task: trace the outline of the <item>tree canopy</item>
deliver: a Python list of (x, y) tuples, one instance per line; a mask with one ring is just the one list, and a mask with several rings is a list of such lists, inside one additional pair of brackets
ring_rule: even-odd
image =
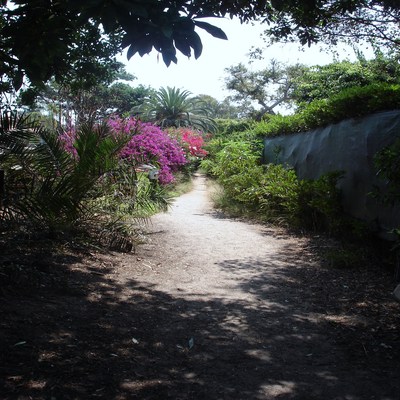
[(262, 108), (258, 112), (259, 115), (268, 114), (274, 114), (277, 107), (285, 106), (289, 108), (293, 101), (293, 95), (298, 77), (302, 75), (307, 68), (301, 64), (291, 65), (285, 65), (275, 60), (271, 60), (268, 66), (260, 70), (255, 71), (250, 69), (242, 63), (225, 69), (225, 71), (228, 75), (225, 79), (225, 84), (227, 89), (234, 92), (230, 99), (239, 104), (243, 110), (247, 110), (249, 114), (255, 116), (256, 113), (253, 105), (255, 103)]
[(400, 73), (399, 54), (390, 57), (377, 53), (374, 59), (367, 60), (361, 56), (354, 62), (347, 61), (335, 62), (322, 66), (316, 65), (305, 69), (303, 74), (297, 78), (293, 95), (293, 99), (298, 105), (304, 103), (309, 103), (315, 100), (328, 99), (346, 89), (354, 87), (363, 87), (368, 85), (381, 83), (396, 84), (400, 84)]
[(145, 99), (153, 93), (154, 89), (140, 85), (133, 87), (128, 83), (137, 78), (126, 72), (123, 65), (119, 63), (119, 70), (114, 66), (103, 75), (99, 75), (96, 83), (93, 82), (90, 86), (80, 85), (74, 80), (59, 83), (52, 79), (44, 85), (32, 85), (25, 89), (21, 89), (17, 98), (19, 105), (31, 112), (37, 112), (44, 111), (53, 120), (61, 124), (66, 123), (81, 123), (85, 121), (97, 121), (111, 114), (123, 115), (130, 113), (133, 108), (142, 104)]
[[(74, 0), (1, 0), (0, 5), (0, 59), (1, 91), (20, 88), (25, 77), (32, 83), (44, 82), (54, 76), (56, 80), (69, 79), (70, 73), (77, 73), (90, 84), (90, 76), (96, 76), (98, 70), (122, 49), (127, 49), (128, 59), (137, 53), (142, 56), (154, 50), (159, 52), (167, 65), (177, 62), (177, 52), (197, 58), (202, 54), (202, 42), (196, 29), (202, 29), (217, 38), (226, 39), (225, 33), (218, 27), (201, 19), (211, 17), (238, 17), (242, 23), (259, 19), (269, 25), (267, 34), (278, 40), (298, 40), (302, 45), (322, 41), (334, 43), (342, 38), (373, 39), (379, 44), (398, 47), (400, 43), (398, 32), (400, 17), (400, 6), (397, 0), (270, 0), (222, 0), (217, 2), (210, 0), (96, 0), (87, 1)], [(98, 57), (101, 63), (97, 64), (93, 56)]]
[[(400, 55), (396, 54), (388, 56), (377, 50), (373, 59), (366, 59), (362, 53), (357, 53), (357, 60), (353, 62), (347, 60), (341, 61), (334, 61), (329, 64), (308, 66), (299, 64), (287, 65), (273, 60), (264, 68), (257, 70), (252, 69), (242, 63), (225, 69), (226, 74), (225, 81), (226, 88), (233, 93), (228, 99), (239, 104), (245, 115), (255, 118), (268, 114), (275, 114), (276, 109), (304, 107), (315, 100), (324, 100), (338, 94), (344, 90), (352, 88), (358, 88), (375, 84), (400, 84), (400, 66), (399, 61)], [(255, 109), (256, 103), (259, 108)]]
[(340, 41), (354, 44), (356, 42), (371, 41), (377, 45), (393, 49), (400, 46), (399, 30), (400, 16), (400, 3), (396, 0), (308, 0), (304, 1), (294, 0), (270, 0), (273, 7), (273, 13), (264, 20), (268, 23), (273, 22), (266, 31), (267, 39), (274, 41), (299, 42), (304, 45), (322, 42), (335, 46)]

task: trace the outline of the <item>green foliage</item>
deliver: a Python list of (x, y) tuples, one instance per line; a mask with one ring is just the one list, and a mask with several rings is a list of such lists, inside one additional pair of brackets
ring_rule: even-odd
[(154, 49), (160, 53), (166, 65), (177, 62), (177, 50), (188, 57), (198, 58), (202, 52), (202, 41), (195, 29), (201, 29), (217, 38), (226, 39), (225, 33), (219, 28), (204, 21), (204, 17), (237, 17), (243, 22), (260, 19), (269, 25), (268, 36), (283, 41), (297, 41), (304, 45), (322, 41), (335, 44), (340, 40), (357, 41), (374, 40), (378, 46), (398, 47), (399, 5), (393, 0), (382, 0), (310, 1), (304, 2), (275, 0), (271, 2), (250, 0), (246, 1), (177, 1), (141, 0), (119, 1), (98, 0), (88, 1), (67, 0), (63, 1), (39, 0), (34, 1), (20, 0), (0, 3), (0, 64), (2, 75), (0, 88), (3, 92), (11, 87), (19, 90), (26, 76), (32, 82), (45, 82), (52, 76), (68, 79), (70, 74), (83, 72), (91, 79), (96, 77), (97, 63), (93, 54), (102, 54), (102, 61), (111, 59), (126, 47), (128, 59), (135, 54), (142, 56), (149, 53)]
[[(74, 144), (77, 156), (73, 157), (65, 149), (56, 132), (46, 130), (33, 124), (25, 125), (23, 119), (16, 123), (13, 129), (4, 122), (9, 118), (6, 114), (3, 118), (0, 135), (5, 143), (6, 150), (2, 155), (0, 162), (7, 167), (8, 197), (5, 202), (7, 211), (4, 215), (21, 218), (30, 221), (38, 227), (45, 227), (51, 230), (69, 229), (87, 218), (90, 214), (85, 201), (89, 192), (94, 188), (100, 177), (115, 166), (117, 152), (125, 145), (125, 140), (115, 139), (109, 135), (106, 126), (95, 127), (88, 125), (82, 126)], [(14, 143), (7, 139), (12, 134)]]
[(70, 123), (77, 124), (93, 119), (99, 121), (112, 114), (122, 115), (126, 113), (130, 113), (133, 108), (143, 103), (144, 99), (155, 91), (141, 85), (133, 87), (127, 83), (117, 81), (122, 78), (129, 80), (135, 79), (135, 77), (127, 73), (120, 63), (118, 67), (110, 68), (107, 75), (103, 81), (101, 74), (97, 77), (96, 81), (89, 85), (80, 85), (72, 80), (59, 83), (52, 79), (45, 85), (36, 86), (32, 85), (25, 89), (20, 91), (18, 98), (19, 106), (31, 112), (36, 111), (49, 115), (53, 120), (57, 120), (60, 125), (67, 121)]
[[(225, 85), (227, 89), (234, 92), (230, 99), (238, 103), (243, 110), (243, 115), (252, 116), (259, 120), (264, 114), (275, 114), (275, 109), (280, 106), (285, 106), (290, 107), (293, 102), (293, 94), (298, 76), (300, 76), (307, 67), (299, 64), (293, 65), (286, 65), (275, 60), (271, 60), (268, 66), (262, 70), (254, 71), (242, 63), (225, 69), (225, 71), (228, 75), (225, 79)], [(256, 102), (261, 108), (256, 111), (252, 105)]]
[[(222, 150), (227, 146), (231, 146), (236, 147), (237, 143), (241, 142), (243, 146), (247, 146), (249, 152), (261, 161), (261, 156), (263, 148), (263, 142), (251, 131), (237, 132), (231, 131), (233, 132), (225, 137), (223, 136), (216, 135), (216, 137), (208, 142), (205, 147), (208, 153), (207, 157), (201, 161), (201, 169), (211, 176), (215, 176), (218, 172), (218, 167), (214, 172), (214, 168), (220, 163), (216, 159)], [(243, 148), (242, 147), (242, 151), (248, 151)], [(245, 123), (246, 127), (247, 123)]]
[(298, 42), (303, 45), (310, 45), (314, 43), (325, 43), (331, 46), (335, 46), (340, 42), (353, 46), (358, 43), (364, 44), (369, 41), (378, 47), (393, 49), (398, 48), (399, 41), (398, 36), (399, 13), (400, 7), (398, 2), (393, 0), (357, 0), (335, 1), (326, 0), (314, 1), (291, 1), (275, 0), (271, 2), (274, 11), (268, 15), (274, 21), (267, 29), (265, 33), (269, 41)]
[[(220, 39), (226, 39), (226, 35), (221, 29), (203, 21), (195, 20), (196, 14), (206, 12), (210, 16), (214, 14), (209, 6), (206, 11), (202, 7), (186, 2), (178, 3), (153, 0), (149, 1), (115, 2), (100, 0), (88, 2), (80, 2), (73, 0), (58, 2), (47, 0), (33, 1), (4, 2), (0, 3), (1, 61), (1, 72), (7, 77), (1, 82), (6, 82), (17, 90), (21, 87), (25, 75), (33, 83), (45, 82), (54, 75), (59, 80), (68, 79), (75, 74), (88, 80), (95, 78), (97, 73), (103, 73), (99, 65), (110, 60), (124, 49), (128, 48), (127, 55), (130, 59), (136, 52), (141, 56), (155, 49), (161, 53), (164, 61), (168, 65), (172, 62), (177, 62), (177, 50), (189, 57), (194, 53), (195, 58), (199, 57), (202, 51), (202, 42), (195, 28), (199, 28)], [(234, 12), (241, 15), (244, 11), (238, 9)], [(222, 11), (216, 8), (215, 12), (218, 16)]]
[(233, 134), (238, 132), (242, 132), (250, 130), (255, 123), (253, 120), (247, 119), (216, 119), (215, 121), (217, 126), (216, 128), (215, 137), (219, 137), (228, 138)]
[(296, 103), (304, 106), (312, 101), (317, 100), (328, 99), (346, 89), (380, 83), (398, 84), (400, 77), (400, 69), (398, 55), (389, 57), (378, 52), (373, 60), (367, 60), (360, 56), (357, 62), (344, 61), (340, 62), (336, 62), (321, 66), (317, 65), (304, 70), (302, 75), (297, 78), (294, 92), (294, 96)]
[(328, 99), (317, 100), (312, 102), (303, 109), (294, 115), (284, 116), (278, 115), (270, 117), (268, 121), (261, 122), (255, 126), (254, 132), (261, 136), (277, 136), (303, 132), (320, 127), (339, 122), (345, 119), (362, 117), (377, 112), (398, 109), (400, 108), (400, 85), (383, 84), (375, 84), (363, 87), (354, 87), (344, 90)]
[(52, 233), (84, 232), (96, 235), (102, 243), (114, 249), (130, 251), (136, 242), (141, 239), (141, 228), (149, 216), (157, 212), (166, 210), (170, 204), (170, 197), (165, 189), (156, 183), (150, 181), (145, 173), (136, 173), (134, 164), (120, 160), (119, 153), (129, 139), (123, 135), (112, 136), (107, 125), (83, 125), (78, 129), (73, 145), (73, 151), (67, 151), (64, 142), (60, 140), (59, 132), (46, 130), (35, 122), (14, 113), (3, 113), (0, 117), (0, 168), (5, 174), (5, 184), (0, 187), (0, 219), (2, 227), (15, 227), (38, 231), (48, 231)]
[(211, 154), (212, 161), (204, 160), (202, 166), (214, 176), (223, 189), (222, 193), (216, 203), (237, 215), (239, 212), (246, 215), (252, 215), (261, 220), (307, 230), (327, 232), (331, 234), (339, 232), (342, 228), (344, 219), (340, 204), (340, 192), (337, 188), (337, 182), (344, 175), (340, 172), (333, 172), (322, 176), (316, 180), (300, 180), (293, 169), (280, 165), (270, 164), (262, 165), (260, 161), (261, 152), (256, 142), (231, 141), (223, 143), (219, 142), (220, 148), (215, 145), (216, 154)]
[[(378, 176), (382, 178), (385, 181), (386, 185), (376, 189), (374, 195), (379, 198), (384, 204), (398, 207), (400, 203), (400, 138), (397, 138), (394, 143), (384, 148), (374, 156), (374, 160)], [(400, 282), (400, 227), (396, 227), (389, 232), (394, 236), (395, 243), (392, 249), (397, 254), (396, 263), (395, 279)]]
[(293, 169), (283, 167), (282, 165), (267, 164), (262, 172), (262, 178), (259, 186), (247, 191), (250, 195), (247, 200), (251, 202), (257, 201), (260, 205), (260, 210), (262, 218), (270, 222), (294, 222), (297, 215), (297, 201), (299, 189), (299, 182)]
[(117, 166), (111, 171), (101, 177), (94, 193), (92, 191), (92, 205), (96, 206), (97, 212), (103, 215), (110, 214), (119, 219), (146, 218), (158, 212), (167, 210), (170, 204), (170, 200), (167, 195), (165, 190), (155, 182), (151, 182), (148, 178), (146, 173), (135, 171), (136, 166), (125, 160), (120, 160)]
[(175, 127), (175, 128), (184, 127), (190, 127), (201, 130), (204, 132), (211, 132), (215, 131), (215, 121), (210, 117), (211, 111), (206, 102), (192, 96), (189, 91), (168, 87), (166, 88), (161, 88), (147, 99), (136, 110), (144, 120), (149, 121), (162, 128)]
[(243, 193), (244, 190), (257, 186), (259, 177), (262, 171), (262, 167), (260, 163), (260, 155), (254, 152), (251, 143), (241, 142), (228, 142), (216, 156), (216, 162), (213, 168), (212, 173), (217, 176), (219, 181), (227, 193), (235, 200), (242, 201)]
[(303, 180), (299, 181), (298, 204), (298, 209), (297, 211), (301, 226), (314, 231), (325, 231), (329, 233), (338, 233), (343, 227), (343, 212), (341, 206), (341, 196), (340, 191), (337, 187), (337, 182), (344, 176), (344, 172), (338, 171), (325, 174), (315, 180)]
[(386, 183), (386, 186), (381, 188), (377, 194), (385, 204), (394, 205), (400, 203), (400, 138), (397, 138), (394, 143), (384, 148), (375, 155), (374, 160), (375, 166), (377, 170), (377, 175), (383, 179)]

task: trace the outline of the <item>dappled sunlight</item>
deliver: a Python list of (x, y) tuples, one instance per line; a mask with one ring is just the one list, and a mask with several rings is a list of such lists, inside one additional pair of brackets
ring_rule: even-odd
[[(382, 399), (398, 400), (400, 372), (392, 367), (399, 356), (397, 314), (387, 315), (385, 310), (400, 311), (399, 307), (385, 292), (386, 279), (377, 272), (359, 274), (352, 270), (336, 270), (322, 266), (313, 252), (314, 245), (310, 239), (294, 239), (277, 230), (274, 238), (270, 228), (261, 228), (227, 219), (222, 220), (206, 213), (194, 216), (199, 222), (182, 231), (188, 220), (177, 221), (165, 214), (152, 227), (151, 241), (143, 246), (140, 254), (91, 253), (81, 257), (55, 259), (57, 281), (43, 280), (42, 286), (31, 294), (3, 295), (1, 304), (3, 315), (0, 334), (0, 350), (4, 357), (1, 369), (5, 399), (13, 399), (22, 394), (29, 399), (71, 399), (98, 398), (107, 400), (154, 399), (192, 400), (247, 399), (319, 400), (323, 399), (348, 400)], [(380, 298), (369, 298), (370, 283), (381, 285)], [(217, 223), (224, 223), (224, 231), (216, 232)], [(185, 219), (191, 212), (182, 210)]]
[[(230, 299), (181, 295), (173, 295), (157, 290), (155, 285), (129, 280), (122, 285), (108, 276), (93, 273), (87, 276), (90, 282), (90, 292), (87, 297), (54, 297), (50, 295), (45, 299), (30, 299), (43, 304), (41, 310), (54, 320), (45, 330), (41, 329), (24, 346), (16, 347), (15, 361), (29, 348), (30, 362), (21, 365), (8, 360), (9, 369), (6, 379), (6, 387), (11, 388), (16, 383), (34, 398), (49, 392), (55, 397), (79, 398), (88, 394), (101, 398), (129, 399), (133, 396), (143, 399), (178, 398), (173, 394), (181, 392), (181, 398), (216, 399), (224, 395), (234, 399), (251, 398), (255, 399), (272, 398), (329, 398), (330, 388), (335, 387), (335, 391), (358, 400), (366, 398), (369, 389), (367, 379), (365, 389), (352, 387), (350, 371), (340, 367), (341, 361), (349, 357), (336, 344), (329, 330), (330, 317), (324, 319), (307, 304), (310, 299), (297, 297), (296, 286), (301, 285), (307, 274), (294, 277), (279, 270), (265, 278), (269, 284), (262, 285), (262, 264), (253, 265), (252, 282), (237, 282), (243, 291), (252, 287), (256, 297), (260, 299), (258, 309), (251, 299)], [(221, 266), (225, 268), (248, 268), (245, 261), (230, 261)], [(18, 308), (12, 308), (16, 319), (23, 318), (29, 310), (20, 304)], [(82, 372), (87, 376), (85, 387), (80, 384)], [(53, 378), (54, 370), (63, 380)], [(210, 386), (208, 382), (217, 380), (219, 384)], [(70, 285), (79, 276), (72, 275)], [(337, 389), (338, 381), (343, 389)]]

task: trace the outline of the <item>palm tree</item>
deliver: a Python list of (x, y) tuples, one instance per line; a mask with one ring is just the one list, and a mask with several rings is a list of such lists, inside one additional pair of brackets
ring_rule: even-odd
[(61, 227), (71, 227), (81, 221), (87, 214), (86, 202), (88, 194), (97, 184), (102, 175), (113, 169), (118, 162), (117, 154), (126, 143), (126, 138), (115, 138), (108, 134), (108, 127), (104, 125), (96, 127), (89, 123), (78, 130), (74, 146), (78, 157), (73, 157), (64, 147), (58, 132), (47, 130), (36, 123), (23, 116), (19, 116), (15, 113), (1, 113), (0, 118), (0, 167), (6, 171), (8, 179), (8, 186), (12, 193), (8, 199), (4, 189), (2, 195), (6, 199), (0, 212), (0, 219), (17, 217), (34, 222), (36, 226), (44, 226), (51, 229)]
[(152, 96), (147, 99), (137, 110), (142, 118), (155, 124), (163, 128), (172, 127), (190, 127), (206, 131), (215, 131), (216, 126), (214, 120), (210, 117), (211, 111), (207, 103), (197, 98), (191, 97), (191, 92), (177, 88), (166, 87), (168, 88), (161, 88)]

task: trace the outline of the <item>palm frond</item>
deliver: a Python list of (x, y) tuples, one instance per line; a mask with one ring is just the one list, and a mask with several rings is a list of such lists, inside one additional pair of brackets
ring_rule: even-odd
[(189, 91), (168, 87), (166, 88), (161, 88), (138, 109), (142, 115), (144, 119), (154, 123), (162, 128), (171, 127), (191, 127), (213, 132), (217, 128), (214, 120), (210, 117), (211, 111), (207, 103), (196, 98), (192, 98)]

